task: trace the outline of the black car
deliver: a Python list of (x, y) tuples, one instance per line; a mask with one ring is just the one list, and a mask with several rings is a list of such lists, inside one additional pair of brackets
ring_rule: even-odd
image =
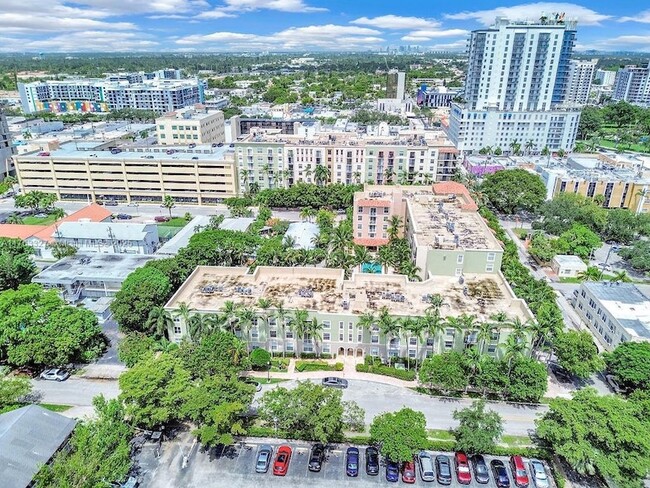
[(369, 475), (374, 476), (378, 475), (379, 471), (379, 453), (377, 448), (371, 446), (371, 447), (366, 448), (365, 454), (366, 464), (366, 473)]
[(493, 472), (493, 474), (497, 487), (502, 488), (510, 488), (510, 481), (508, 476), (507, 471), (503, 462), (499, 460), (492, 460), (490, 464)]
[(322, 384), (323, 386), (327, 386), (341, 388), (347, 388), (348, 386), (348, 381), (342, 378), (334, 377), (326, 377), (322, 379)]
[(346, 472), (347, 476), (353, 477), (357, 477), (359, 473), (359, 449), (355, 447), (351, 447), (347, 449), (346, 456)]
[(435, 459), (437, 476), (437, 480), (439, 484), (446, 485), (450, 485), (452, 481), (452, 473), (451, 462), (448, 456), (444, 455), (438, 455)]
[(321, 444), (316, 444), (312, 447), (308, 467), (309, 471), (319, 472), (321, 469), (325, 454), (325, 446)]
[(489, 471), (486, 463), (482, 455), (474, 455), (471, 459), (474, 473), (474, 477), (477, 482), (481, 484), (488, 484), (490, 479), (489, 475)]

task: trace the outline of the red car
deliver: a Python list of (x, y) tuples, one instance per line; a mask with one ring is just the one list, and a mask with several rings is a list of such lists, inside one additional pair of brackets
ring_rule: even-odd
[(402, 481), (405, 483), (411, 484), (415, 483), (416, 479), (415, 469), (415, 465), (413, 461), (408, 461), (403, 464), (402, 471)]
[(278, 476), (286, 476), (292, 452), (292, 450), (288, 445), (283, 445), (278, 448), (275, 460), (273, 466), (273, 475)]
[(456, 452), (455, 457), (455, 464), (457, 479), (459, 483), (467, 485), (471, 483), (472, 479), (468, 459), (466, 454), (462, 452)]
[(528, 488), (529, 484), (529, 479), (522, 457), (518, 455), (510, 457), (510, 463), (514, 481), (515, 485), (520, 488)]

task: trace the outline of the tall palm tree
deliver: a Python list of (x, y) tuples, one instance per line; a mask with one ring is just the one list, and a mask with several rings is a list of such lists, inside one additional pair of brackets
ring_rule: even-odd
[(480, 345), (479, 350), (482, 354), (486, 354), (486, 346), (489, 340), (491, 340), (492, 334), (498, 330), (494, 322), (485, 321), (480, 323), (478, 327), (477, 339)]
[(402, 229), (403, 225), (403, 221), (401, 217), (397, 215), (392, 215), (389, 219), (387, 232), (390, 240), (396, 239), (399, 235)]
[(510, 336), (514, 337), (517, 341), (521, 342), (525, 342), (526, 336), (528, 335), (531, 325), (531, 321), (522, 321), (519, 317), (515, 317), (510, 320), (508, 324), (511, 329)]
[(390, 339), (392, 339), (399, 336), (401, 329), (401, 325), (400, 320), (389, 313), (388, 309), (385, 305), (380, 311), (377, 320), (377, 324), (381, 332), (385, 337), (387, 358), (389, 357)]
[(423, 321), (421, 317), (419, 317), (411, 321), (408, 325), (403, 324), (412, 337), (416, 337), (416, 364), (415, 369), (418, 370), (418, 364), (420, 360), (420, 351), (419, 349), (420, 343), (424, 341), (424, 333), (428, 325)]
[(610, 281), (617, 282), (630, 282), (632, 281), (625, 270), (623, 270), (616, 272), (610, 279)]
[(429, 299), (429, 305), (426, 310), (429, 312), (435, 313), (437, 314), (444, 303), (444, 299), (441, 294), (436, 293), (436, 294), (431, 295)]
[(282, 333), (282, 353), (283, 357), (285, 356), (286, 334), (287, 319), (289, 318), (290, 314), (288, 310), (284, 308), (284, 302), (280, 301), (275, 304), (275, 311), (274, 315), (276, 322), (280, 328)]
[(153, 332), (156, 336), (161, 337), (168, 338), (168, 330), (174, 326), (174, 320), (170, 313), (160, 306), (156, 306), (151, 309), (148, 315), (147, 322), (147, 326), (150, 332)]
[(424, 324), (424, 331), (427, 337), (433, 338), (432, 352), (436, 355), (436, 345), (439, 341), (438, 338), (445, 329), (446, 323), (440, 316), (438, 312), (434, 312), (427, 310), (424, 316), (420, 317), (420, 321)]
[(526, 346), (525, 343), (518, 341), (513, 335), (509, 335), (505, 343), (502, 344), (501, 347), (504, 353), (502, 358), (507, 361), (508, 365), (508, 376), (510, 376), (512, 365), (512, 361), (518, 359), (522, 357), (525, 351)]
[(603, 278), (603, 273), (600, 269), (595, 266), (589, 266), (585, 271), (579, 272), (577, 276), (579, 280), (588, 281), (601, 281)]
[(173, 318), (179, 317), (185, 324), (186, 328), (188, 328), (189, 333), (189, 323), (190, 319), (194, 312), (194, 310), (189, 307), (186, 302), (180, 302), (177, 310), (173, 314)]
[(55, 208), (49, 214), (57, 220), (63, 219), (62, 218), (66, 215), (64, 210), (61, 208), (57, 208), (59, 207)]
[(329, 181), (331, 172), (327, 166), (321, 164), (317, 164), (314, 171), (314, 175), (316, 183), (320, 186), (322, 186)]
[(400, 266), (399, 271), (400, 274), (406, 275), (409, 281), (421, 281), (420, 272), (421, 272), (421, 268), (417, 266), (411, 261), (406, 261)]
[(316, 349), (316, 353), (317, 357), (320, 357), (319, 343), (322, 339), (322, 335), (323, 325), (315, 316), (312, 320), (307, 322), (307, 334), (311, 339), (314, 343)]
[(354, 256), (356, 264), (360, 265), (371, 262), (372, 260), (371, 254), (365, 246), (355, 245), (354, 250)]
[(23, 224), (24, 222), (23, 218), (16, 212), (13, 213), (7, 217), (6, 223), (11, 224)]
[(293, 316), (289, 320), (289, 325), (293, 331), (296, 336), (299, 340), (297, 341), (299, 345), (299, 349), (301, 349), (300, 345), (301, 341), (304, 344), (305, 337), (308, 332), (310, 319), (308, 311), (303, 309), (295, 310)]
[(241, 307), (237, 309), (236, 315), (238, 320), (237, 324), (239, 329), (245, 337), (247, 343), (250, 343), (250, 330), (255, 322), (257, 316), (255, 312), (252, 308), (245, 307)]
[(355, 171), (353, 175), (356, 184), (360, 184), (361, 182), (362, 173), (358, 171)]
[(530, 155), (535, 145), (533, 141), (532, 140), (528, 140), (525, 144), (525, 148), (528, 154)]
[(239, 306), (232, 301), (228, 300), (223, 303), (221, 310), (225, 318), (225, 322), (227, 323), (228, 328), (230, 332), (234, 333), (234, 324), (237, 318), (237, 311)]
[(268, 344), (269, 332), (268, 334), (269, 324), (269, 319), (271, 314), (270, 310), (273, 305), (273, 301), (269, 299), (261, 297), (257, 302), (257, 306), (260, 310), (258, 317), (260, 319), (264, 322), (267, 340), (267, 348), (270, 352), (270, 345)]
[(476, 375), (477, 371), (480, 372), (482, 363), (483, 355), (479, 349), (475, 346), (465, 349), (464, 355), (471, 372), (472, 376)]
[(191, 316), (189, 320), (188, 329), (190, 337), (194, 342), (198, 342), (206, 335), (210, 332), (211, 322), (205, 314), (200, 313), (196, 313)]

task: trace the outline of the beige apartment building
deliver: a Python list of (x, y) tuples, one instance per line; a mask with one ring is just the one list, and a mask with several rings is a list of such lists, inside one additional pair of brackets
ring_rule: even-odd
[(105, 144), (87, 143), (67, 143), (49, 151), (34, 152), (15, 156), (15, 164), (20, 186), (25, 192), (35, 190), (56, 194), (58, 199), (100, 202), (116, 202), (137, 203), (162, 202), (165, 195), (171, 195), (177, 203), (198, 204), (216, 204), (239, 193), (237, 170), (230, 148), (204, 146), (168, 148), (155, 147), (145, 148), (135, 148), (131, 151), (108, 150)]
[[(188, 336), (188, 325), (178, 311), (183, 304), (195, 314), (221, 314), (227, 301), (253, 311), (256, 317), (245, 330), (239, 329), (234, 322), (237, 335), (248, 342), (249, 348), (264, 348), (274, 353), (300, 354), (313, 352), (360, 358), (369, 355), (383, 358), (394, 357), (420, 358), (452, 350), (461, 350), (476, 345), (486, 354), (500, 358), (503, 352), (499, 345), (504, 343), (512, 330), (508, 322), (494, 328), (488, 340), (478, 340), (478, 329), (481, 323), (493, 320), (489, 317), (498, 312), (505, 312), (509, 318), (525, 322), (534, 319), (525, 302), (515, 296), (501, 274), (487, 273), (466, 274), (462, 283), (454, 276), (432, 276), (421, 282), (412, 282), (402, 275), (385, 275), (354, 273), (346, 280), (342, 269), (305, 267), (257, 267), (251, 274), (246, 267), (200, 267), (193, 272), (165, 306), (175, 319), (168, 329), (170, 340), (177, 342)], [(407, 329), (391, 335), (381, 333), (378, 322), (379, 315), (384, 312), (396, 319), (420, 317), (427, 315), (433, 294), (440, 294), (445, 300), (439, 311), (441, 317), (473, 316), (474, 324), (463, 330), (445, 328), (435, 335), (414, 336)], [(320, 337), (300, 336), (290, 324), (296, 310), (306, 310), (309, 322), (315, 321), (320, 327)], [(260, 309), (258, 301), (263, 298), (274, 304), (271, 308)], [(375, 321), (363, 324), (361, 317), (370, 313)], [(276, 313), (279, 303), (285, 311), (284, 318)]]
[[(355, 131), (327, 130), (307, 126), (297, 128), (297, 134), (284, 134), (277, 130), (255, 128), (235, 142), (236, 158), (243, 185), (258, 184), (261, 189), (288, 186), (298, 182), (314, 183), (318, 182), (351, 184), (356, 183), (387, 184), (392, 183), (413, 183), (430, 184), (436, 181), (450, 180), (457, 166), (458, 152), (441, 131), (404, 130), (395, 134), (359, 133)], [(319, 167), (327, 168), (328, 180), (317, 179), (323, 172)]]
[(193, 108), (188, 108), (168, 113), (156, 119), (156, 126), (158, 143), (162, 145), (218, 144), (225, 142), (224, 116), (222, 111), (208, 111), (199, 104)]
[(399, 216), (403, 224), (403, 235), (409, 241), (415, 265), (421, 269), (420, 278), (426, 279), (437, 275), (463, 277), (469, 273), (499, 274), (504, 249), (478, 213), (478, 208), (465, 187), (458, 183), (449, 181), (426, 186), (379, 186), (367, 185), (362, 192), (355, 193), (353, 215), (355, 243), (373, 248), (387, 243), (390, 218), (394, 215)]

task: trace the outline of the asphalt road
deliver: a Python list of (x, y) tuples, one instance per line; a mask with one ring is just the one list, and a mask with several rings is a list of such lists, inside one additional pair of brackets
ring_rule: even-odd
[(40, 380), (32, 379), (32, 395), (37, 396), (42, 403), (48, 403), (87, 407), (92, 405), (92, 399), (96, 396), (102, 394), (107, 398), (114, 398), (118, 396), (119, 392), (118, 382), (114, 380), (93, 380), (71, 376), (70, 378), (62, 382)]

